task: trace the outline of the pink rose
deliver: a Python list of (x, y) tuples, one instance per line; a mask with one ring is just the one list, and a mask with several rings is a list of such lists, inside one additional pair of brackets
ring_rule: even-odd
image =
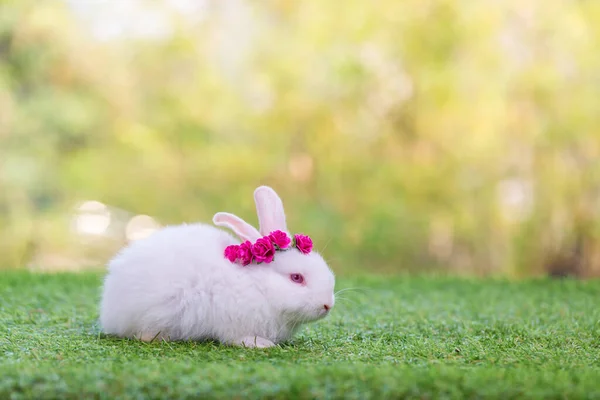
[(296, 246), (300, 252), (304, 253), (302, 254), (307, 254), (311, 252), (313, 245), (313, 243), (310, 237), (305, 235), (300, 234), (296, 234), (295, 236), (295, 240)]
[(239, 245), (237, 256), (241, 261), (243, 266), (249, 265), (253, 260), (253, 251), (252, 253), (253, 246), (251, 242), (250, 241), (246, 241)]
[(281, 249), (285, 249), (289, 247), (291, 240), (287, 235), (286, 233), (280, 230), (276, 230), (276, 231), (271, 232), (269, 236), (270, 239), (274, 245)]
[(236, 261), (238, 257), (239, 245), (230, 245), (225, 248), (224, 254), (225, 258), (227, 258), (232, 263)]
[(268, 263), (272, 262), (275, 253), (275, 249), (271, 240), (268, 236), (266, 236), (261, 238), (256, 241), (252, 248), (252, 253), (255, 259), (258, 263), (263, 262)]

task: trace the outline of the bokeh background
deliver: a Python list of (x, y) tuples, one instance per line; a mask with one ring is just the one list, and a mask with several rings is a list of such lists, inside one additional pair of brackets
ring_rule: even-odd
[(516, 277), (571, 274), (583, 277), (600, 276), (600, 1), (588, 0), (510, 0), (500, 1), (420, 0), (343, 1), (225, 0), (0, 0), (0, 267), (51, 270), (100, 268), (123, 244), (146, 236), (161, 225), (210, 220), (216, 211), (231, 211), (255, 224), (256, 220), (252, 191), (261, 183), (273, 186), (283, 198), (291, 230), (310, 234), (338, 274), (361, 272), (425, 272)]

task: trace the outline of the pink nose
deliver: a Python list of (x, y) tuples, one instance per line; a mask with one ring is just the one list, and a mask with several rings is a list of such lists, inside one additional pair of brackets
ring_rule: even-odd
[(328, 311), (329, 311), (331, 307), (329, 305), (325, 304), (324, 307), (325, 310)]

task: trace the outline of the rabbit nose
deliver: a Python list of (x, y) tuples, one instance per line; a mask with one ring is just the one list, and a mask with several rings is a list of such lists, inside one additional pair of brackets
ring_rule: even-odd
[(329, 311), (331, 307), (329, 305), (325, 304), (324, 307), (325, 310), (328, 311)]

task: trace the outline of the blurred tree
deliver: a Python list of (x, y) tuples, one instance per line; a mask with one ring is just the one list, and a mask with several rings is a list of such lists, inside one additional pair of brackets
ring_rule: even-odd
[(172, 4), (134, 0), (127, 4), (160, 16), (160, 35), (125, 35), (99, 40), (65, 2), (3, 1), (0, 16), (0, 103), (0, 240), (2, 265), (24, 264), (33, 251), (63, 251), (70, 247), (65, 219), (76, 201), (93, 199), (137, 213), (153, 215), (164, 223), (209, 219), (216, 210), (231, 210), (254, 223), (253, 187), (270, 183), (284, 198), (292, 229), (309, 232), (338, 270), (398, 271), (440, 267), (461, 273), (526, 275), (544, 273), (591, 275), (600, 273), (599, 223), (600, 154), (598, 82), (600, 30), (594, 22), (600, 15), (600, 2), (532, 2), (468, 3), (449, 0), (368, 3), (354, 0), (344, 3), (343, 19), (338, 4), (315, 1), (206, 1), (204, 9), (182, 10)]

